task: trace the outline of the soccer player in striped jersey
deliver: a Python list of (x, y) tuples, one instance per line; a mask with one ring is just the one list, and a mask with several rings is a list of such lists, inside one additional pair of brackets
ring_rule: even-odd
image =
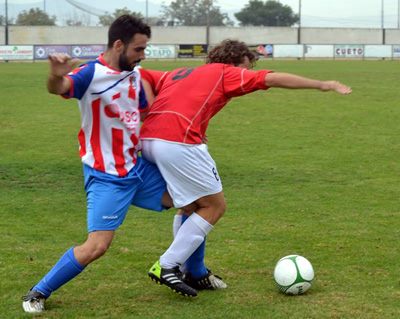
[[(88, 62), (77, 68), (73, 68), (74, 61), (67, 55), (54, 55), (49, 57), (50, 69), (47, 85), (49, 93), (61, 95), (67, 98), (77, 98), (81, 114), (81, 128), (78, 135), (80, 148), (79, 153), (83, 163), (84, 183), (87, 199), (88, 237), (84, 243), (67, 250), (48, 273), (23, 297), (23, 308), (25, 312), (36, 313), (44, 311), (45, 300), (56, 290), (82, 272), (86, 266), (104, 254), (112, 242), (115, 231), (122, 223), (131, 204), (158, 212), (174, 206), (166, 189), (166, 185), (159, 171), (155, 165), (137, 155), (140, 148), (139, 132), (140, 110), (146, 103), (140, 82), (140, 73), (134, 68), (145, 56), (144, 51), (151, 34), (150, 27), (139, 19), (129, 15), (124, 15), (115, 20), (109, 28), (107, 50), (94, 61)], [(196, 291), (177, 278), (171, 285), (180, 287), (179, 292), (194, 295)]]
[(148, 273), (151, 279), (162, 283), (166, 275), (171, 273), (178, 265), (182, 265), (203, 242), (205, 237), (225, 212), (226, 206), (221, 180), (216, 165), (203, 141), (209, 121), (218, 112), (233, 98), (259, 90), (266, 90), (272, 87), (291, 89), (316, 89), (322, 91), (333, 91), (340, 94), (351, 94), (351, 88), (336, 81), (320, 81), (286, 73), (275, 73), (269, 70), (250, 71), (257, 58), (242, 41), (225, 40), (208, 53), (207, 64), (194, 68), (182, 68), (168, 72), (159, 73), (154, 76), (151, 71), (142, 70), (142, 77), (153, 85), (156, 97), (141, 129), (142, 149), (143, 156), (158, 166), (167, 184), (167, 188), (173, 199), (175, 207), (183, 207), (194, 202), (198, 207), (178, 230), (172, 244), (154, 265), (150, 269)]

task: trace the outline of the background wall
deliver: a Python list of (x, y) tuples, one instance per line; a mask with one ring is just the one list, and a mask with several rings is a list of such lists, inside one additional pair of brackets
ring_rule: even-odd
[(400, 44), (400, 29), (387, 29), (385, 33), (385, 37), (386, 39), (385, 44)]
[[(18, 45), (33, 44), (37, 45), (52, 44), (106, 44), (108, 27), (58, 27), (36, 26), (27, 27), (21, 26), (9, 26), (9, 45)], [(400, 29), (374, 29), (332, 28), (302, 28), (300, 32), (300, 41), (304, 44), (382, 44), (385, 37), (385, 44), (400, 44)], [(298, 44), (298, 29), (286, 27), (209, 27), (209, 44), (213, 45), (227, 38), (237, 39), (245, 42), (250, 45), (256, 45), (261, 43), (280, 44)], [(207, 44), (207, 27), (184, 27), (152, 27), (152, 38), (150, 43), (159, 44)], [(0, 44), (5, 44), (4, 27), (0, 27)]]
[(382, 38), (383, 34), (382, 29), (359, 29), (343, 28), (339, 29), (335, 28), (301, 28), (301, 42), (308, 44), (382, 44)]
[(5, 44), (5, 28), (4, 26), (0, 26), (0, 44)]
[(243, 27), (239, 28), (219, 27), (210, 28), (210, 44), (220, 43), (219, 42), (227, 38), (238, 39), (245, 42), (250, 45), (255, 45), (260, 43), (281, 44), (296, 44), (297, 40), (298, 28), (280, 27)]

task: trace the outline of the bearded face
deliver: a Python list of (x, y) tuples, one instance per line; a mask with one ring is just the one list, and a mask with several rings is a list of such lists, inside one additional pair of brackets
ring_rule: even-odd
[(145, 58), (145, 54), (144, 52), (146, 48), (149, 39), (146, 35), (142, 34), (135, 34), (131, 42), (127, 44), (124, 44), (124, 48), (122, 53), (120, 54), (118, 62), (121, 71), (132, 71), (139, 62)]
[(128, 56), (127, 53), (127, 49), (125, 48), (119, 58), (119, 67), (121, 71), (132, 71), (137, 64), (141, 61), (141, 59), (137, 59), (133, 61), (130, 61)]

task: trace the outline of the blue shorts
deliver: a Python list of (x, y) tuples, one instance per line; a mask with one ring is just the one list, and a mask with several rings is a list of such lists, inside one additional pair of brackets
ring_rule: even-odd
[(157, 211), (161, 211), (165, 209), (162, 205), (162, 196), (167, 191), (165, 182), (156, 166), (139, 156), (135, 166), (125, 177), (119, 177), (104, 173), (94, 169), (87, 165), (83, 165), (84, 183), (85, 189), (87, 196), (87, 218), (88, 232), (107, 230), (116, 230), (123, 222), (130, 205), (134, 205), (146, 209)]

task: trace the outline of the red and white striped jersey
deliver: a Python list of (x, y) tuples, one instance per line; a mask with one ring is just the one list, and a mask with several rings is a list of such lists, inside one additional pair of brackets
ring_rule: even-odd
[(140, 139), (157, 139), (186, 144), (202, 144), (210, 119), (226, 105), (231, 98), (247, 94), (257, 90), (263, 90), (268, 89), (265, 83), (265, 77), (270, 71), (266, 70), (254, 71), (225, 64), (213, 63), (194, 68), (183, 68), (168, 72), (164, 72), (141, 69), (142, 78), (148, 81), (157, 96), (144, 121), (140, 134)]
[(139, 136), (140, 122), (140, 109), (147, 106), (146, 100), (140, 84), (140, 75), (137, 70), (129, 71), (118, 71), (112, 68), (106, 63), (101, 55), (95, 60), (87, 63), (74, 70), (67, 76), (71, 82), (71, 91), (62, 96), (69, 98), (77, 98), (81, 114), (81, 128), (78, 135), (80, 150), (80, 156), (83, 163), (100, 171), (119, 176), (125, 176), (135, 165), (137, 158), (137, 153), (140, 148)]

